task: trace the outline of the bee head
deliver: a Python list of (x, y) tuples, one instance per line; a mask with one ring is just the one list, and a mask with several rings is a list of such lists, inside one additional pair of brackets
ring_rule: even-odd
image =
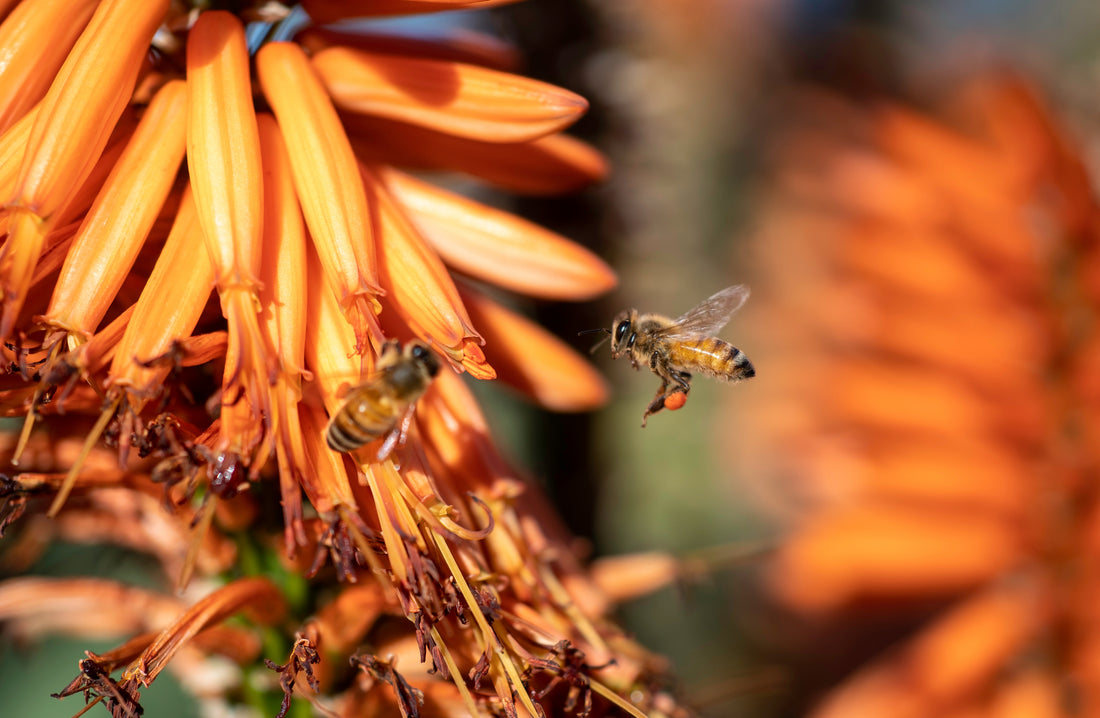
[(617, 359), (633, 347), (636, 337), (634, 329), (637, 311), (632, 309), (620, 313), (613, 322), (610, 332), (612, 357)]
[(429, 376), (434, 378), (438, 373), (440, 369), (440, 364), (437, 357), (425, 343), (418, 341), (410, 341), (406, 346), (405, 350), (409, 358), (413, 360), (421, 366)]

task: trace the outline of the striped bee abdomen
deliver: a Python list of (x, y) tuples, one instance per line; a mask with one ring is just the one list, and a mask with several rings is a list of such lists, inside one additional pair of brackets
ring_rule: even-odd
[(755, 375), (754, 367), (745, 354), (727, 342), (713, 337), (706, 337), (700, 339), (677, 341), (671, 342), (669, 354), (670, 363), (680, 369), (690, 372), (698, 372), (717, 379), (728, 381), (737, 381), (750, 378)]
[(326, 441), (329, 447), (336, 451), (345, 452), (353, 451), (382, 436), (392, 429), (398, 416), (388, 401), (379, 401), (379, 397), (365, 397), (354, 392), (343, 406), (332, 417), (326, 430)]

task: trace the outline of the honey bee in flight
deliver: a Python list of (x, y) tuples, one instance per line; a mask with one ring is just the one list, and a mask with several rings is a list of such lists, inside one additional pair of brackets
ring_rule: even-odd
[(612, 359), (627, 355), (635, 369), (645, 363), (661, 380), (661, 386), (643, 416), (643, 429), (649, 416), (665, 408), (677, 409), (684, 405), (693, 373), (699, 373), (719, 380), (734, 382), (754, 377), (756, 371), (747, 356), (733, 345), (714, 337), (749, 297), (749, 289), (742, 284), (723, 289), (676, 319), (653, 313), (642, 314), (633, 309), (626, 310), (616, 317), (610, 329), (587, 330), (609, 334)]
[(326, 429), (326, 442), (331, 449), (341, 452), (351, 452), (385, 435), (385, 440), (377, 453), (377, 460), (382, 461), (390, 454), (399, 441), (403, 444), (409, 428), (416, 402), (426, 390), (440, 369), (440, 361), (425, 343), (415, 340), (410, 341), (402, 348), (397, 340), (384, 343), (379, 355), (374, 372), (364, 381), (350, 390), (341, 406), (331, 418)]

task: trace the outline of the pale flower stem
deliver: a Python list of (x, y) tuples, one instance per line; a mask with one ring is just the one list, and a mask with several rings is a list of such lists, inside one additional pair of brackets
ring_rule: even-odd
[(484, 715), (478, 708), (469, 689), (465, 684), (465, 680), (436, 627), (432, 626), (430, 630), (430, 635), (437, 646), (451, 676), (453, 681), (469, 711), (471, 716), (480, 716)]
[[(535, 707), (533, 701), (523, 682), (518, 670), (508, 654), (505, 638), (495, 633), (482, 612), (472, 592), (458, 563), (444, 538), (433, 532), (432, 536), (453, 577), (485, 639), (487, 645), (495, 643), (494, 651), (520, 700), (533, 718), (541, 714)], [(493, 641), (494, 636), (497, 640)]]
[(87, 437), (80, 453), (59, 489), (51, 506), (47, 513), (48, 518), (54, 518), (64, 505), (89, 454), (96, 444), (109, 423), (114, 416), (121, 402), (121, 396), (114, 399), (109, 406), (103, 410)]

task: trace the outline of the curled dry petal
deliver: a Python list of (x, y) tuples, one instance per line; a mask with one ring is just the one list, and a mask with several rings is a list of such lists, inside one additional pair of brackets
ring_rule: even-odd
[[(461, 295), (474, 321), (490, 338), (486, 346), (486, 358), (492, 364), (501, 380), (549, 409), (556, 411), (588, 411), (603, 405), (608, 398), (609, 390), (606, 382), (587, 360), (559, 339), (541, 327), (468, 288), (463, 288)], [(539, 357), (538, 361), (531, 361), (530, 357)]]
[(126, 670), (123, 676), (123, 681), (148, 686), (182, 646), (207, 627), (219, 623), (234, 614), (245, 610), (252, 619), (262, 624), (269, 625), (281, 619), (286, 611), (286, 605), (282, 595), (274, 584), (263, 578), (243, 578), (235, 581), (217, 590), (199, 601), (159, 634), (156, 639)]
[(44, 321), (82, 338), (89, 336), (98, 326), (130, 270), (171, 189), (184, 154), (186, 126), (186, 87), (183, 81), (174, 81), (165, 85), (154, 98), (132, 138), (104, 185), (75, 238), (58, 279)]
[(616, 285), (616, 276), (610, 267), (590, 251), (567, 239), (520, 218), (418, 180), (392, 169), (384, 176), (395, 197), (406, 207), (424, 236), (449, 265), (472, 276), (521, 293), (548, 299), (587, 299), (606, 292)]
[(0, 26), (0, 47), (4, 48), (0, 63), (0, 132), (5, 131), (42, 98), (73, 45), (90, 18), (97, 3), (93, 0), (58, 3), (51, 0), (25, 0), (16, 7)]
[(373, 330), (373, 314), (379, 310), (375, 296), (382, 293), (378, 283), (375, 246), (365, 193), (353, 152), (331, 101), (301, 48), (291, 43), (269, 43), (257, 55), (257, 68), (264, 92), (274, 111), (287, 143), (294, 183), (304, 216), (325, 271), (356, 328), (359, 345), (363, 347), (368, 330)]
[(459, 136), (491, 142), (517, 142), (528, 141), (560, 130), (576, 121), (587, 110), (587, 103), (582, 97), (548, 84), (472, 65), (385, 55), (334, 47), (322, 50), (312, 60), (337, 107), (353, 112), (395, 119)]

